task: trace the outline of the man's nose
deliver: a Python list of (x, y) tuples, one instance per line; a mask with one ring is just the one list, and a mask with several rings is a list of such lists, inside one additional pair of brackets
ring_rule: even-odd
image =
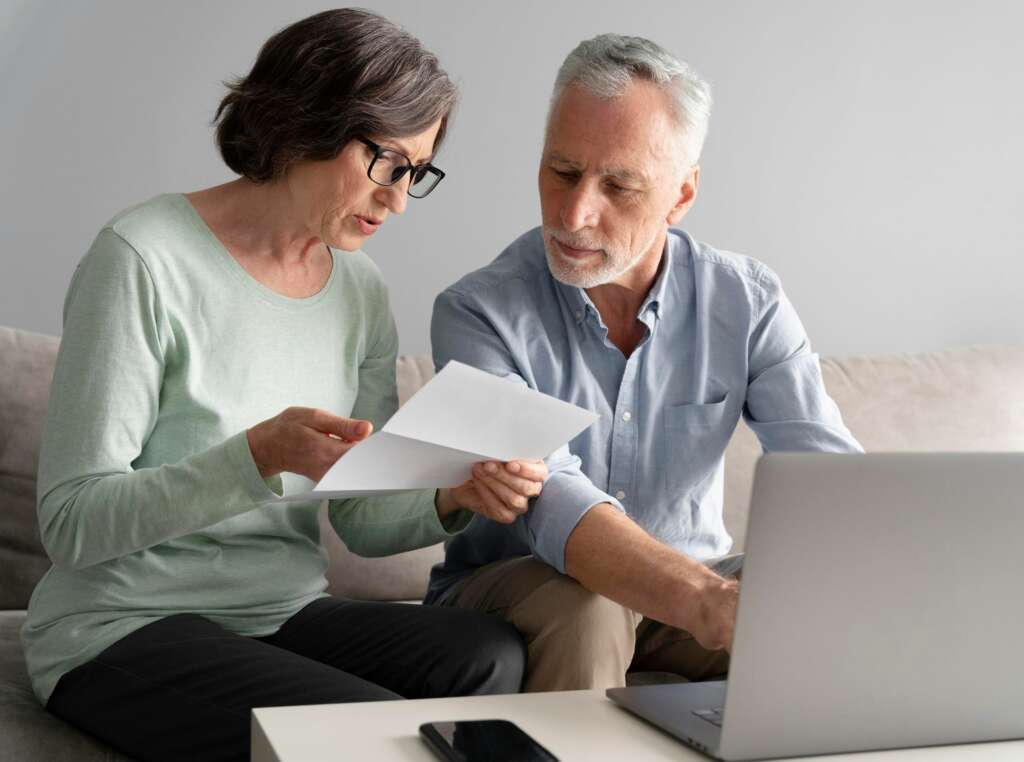
[(598, 195), (589, 183), (580, 182), (569, 191), (564, 200), (560, 214), (563, 227), (570, 233), (584, 228), (596, 226), (600, 200)]

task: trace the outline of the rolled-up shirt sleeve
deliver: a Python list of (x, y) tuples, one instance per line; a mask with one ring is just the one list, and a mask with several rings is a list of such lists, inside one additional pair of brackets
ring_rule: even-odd
[[(572, 454), (568, 445), (564, 445), (545, 459), (550, 474), (540, 495), (532, 500), (530, 510), (519, 519), (521, 533), (528, 543), (531, 553), (559, 571), (565, 574), (565, 546), (570, 535), (584, 515), (595, 505), (608, 503), (623, 511), (621, 503), (595, 486), (582, 471), (580, 458)], [(448, 288), (435, 299), (431, 328), (433, 359), (437, 371), (453, 359), (509, 380), (535, 388), (528, 370), (519, 367), (499, 332), (471, 297)]]
[(792, 304), (786, 296), (776, 275), (764, 268), (760, 279), (759, 306), (750, 335), (749, 354), (749, 374), (744, 415), (746, 422), (758, 437), (765, 451), (863, 452), (862, 447), (844, 424), (839, 408), (826, 391), (817, 354), (812, 351), (806, 332)]

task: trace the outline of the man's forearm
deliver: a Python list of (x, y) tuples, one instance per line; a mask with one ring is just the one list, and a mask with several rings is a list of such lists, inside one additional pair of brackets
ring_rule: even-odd
[(657, 621), (692, 632), (702, 644), (711, 647), (727, 647), (731, 641), (738, 587), (734, 581), (723, 579), (706, 567), (656, 540), (612, 505), (602, 503), (588, 511), (570, 535), (565, 550), (565, 571), (587, 588)]

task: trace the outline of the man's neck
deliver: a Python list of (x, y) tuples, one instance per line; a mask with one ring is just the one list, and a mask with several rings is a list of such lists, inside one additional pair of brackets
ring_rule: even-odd
[(667, 234), (663, 234), (658, 242), (631, 268), (614, 281), (585, 289), (608, 329), (610, 340), (628, 357), (643, 337), (647, 327), (637, 320), (639, 310), (657, 278), (663, 255)]

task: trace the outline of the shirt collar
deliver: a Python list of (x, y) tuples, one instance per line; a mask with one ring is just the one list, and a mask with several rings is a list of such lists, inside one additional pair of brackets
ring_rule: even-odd
[(568, 285), (552, 277), (556, 286), (565, 299), (571, 313), (577, 324), (582, 324), (589, 314), (593, 314), (599, 321), (600, 317), (595, 307), (583, 288)]
[(679, 245), (680, 239), (669, 230), (667, 236), (657, 277), (639, 311), (638, 318), (642, 319), (648, 310), (652, 310), (660, 320), (662, 307), (666, 301), (671, 277), (674, 257), (676, 256), (675, 250)]

